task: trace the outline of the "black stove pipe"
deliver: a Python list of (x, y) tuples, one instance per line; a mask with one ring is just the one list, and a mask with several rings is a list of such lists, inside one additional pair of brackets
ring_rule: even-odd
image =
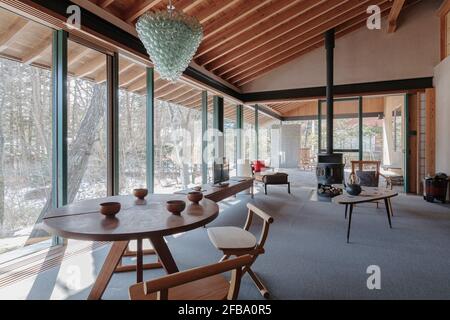
[(334, 153), (333, 146), (333, 135), (334, 101), (334, 59), (335, 37), (335, 30), (331, 29), (325, 33), (326, 62), (327, 74), (326, 101), (327, 99), (327, 136), (326, 153), (330, 155)]

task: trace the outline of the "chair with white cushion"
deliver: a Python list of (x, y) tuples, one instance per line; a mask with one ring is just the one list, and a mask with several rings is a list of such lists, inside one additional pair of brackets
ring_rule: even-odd
[[(248, 254), (252, 256), (252, 262), (243, 269), (243, 274), (248, 273), (258, 288), (263, 297), (268, 298), (269, 296), (269, 292), (259, 278), (251, 268), (251, 266), (259, 255), (264, 253), (264, 247), (268, 234), (270, 224), (273, 222), (273, 218), (269, 215), (254, 205), (249, 203), (247, 206), (249, 210), (247, 220), (243, 229), (234, 226), (208, 228), (208, 235), (213, 245), (224, 253), (221, 261), (227, 260), (231, 256), (240, 256)], [(254, 235), (248, 231), (250, 228), (254, 214), (258, 215), (263, 221), (262, 232), (259, 240), (258, 241)]]

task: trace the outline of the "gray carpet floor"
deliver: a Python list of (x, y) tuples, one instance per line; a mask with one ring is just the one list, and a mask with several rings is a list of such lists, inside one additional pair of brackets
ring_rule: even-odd
[[(344, 218), (344, 207), (329, 203), (310, 201), (313, 183), (309, 180), (310, 175), (302, 173), (293, 173), (292, 177), (294, 181), (291, 195), (287, 194), (286, 188), (282, 186), (271, 186), (267, 196), (260, 191), (252, 201), (246, 194), (222, 202), (220, 216), (207, 227), (229, 225), (242, 226), (246, 218), (246, 203), (251, 201), (274, 217), (266, 246), (266, 254), (260, 256), (253, 267), (270, 290), (272, 299), (450, 299), (450, 206), (428, 203), (418, 196), (401, 195), (393, 200), (394, 216), (393, 229), (389, 229), (384, 206), (377, 209), (374, 204), (367, 204), (356, 207), (353, 217), (350, 244), (346, 243), (347, 222)], [(210, 243), (205, 229), (201, 228), (173, 237), (167, 237), (168, 244), (180, 269), (186, 269), (215, 262), (222, 256)], [(114, 275), (103, 299), (128, 299), (127, 288), (133, 283), (135, 275), (131, 273)], [(51, 270), (37, 278), (27, 298), (32, 299), (48, 299), (52, 289)], [(366, 283), (369, 276), (366, 271), (369, 265), (378, 265), (381, 271), (381, 290), (368, 290)], [(263, 299), (247, 274), (243, 279), (239, 299)], [(99, 271), (109, 247), (103, 247), (92, 253), (95, 273)], [(67, 299), (86, 299), (90, 286), (80, 291), (69, 293)], [(163, 270), (149, 270), (144, 273), (145, 279), (155, 278), (163, 274)], [(258, 233), (262, 225), (258, 222), (251, 231)]]

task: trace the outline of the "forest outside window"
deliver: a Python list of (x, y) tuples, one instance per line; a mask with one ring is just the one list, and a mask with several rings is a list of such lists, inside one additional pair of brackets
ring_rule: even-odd
[(155, 134), (154, 151), (155, 173), (154, 181), (155, 193), (170, 193), (202, 183), (202, 120), (201, 105), (202, 99), (201, 91), (187, 84), (180, 82), (174, 83), (165, 81), (155, 74), (155, 109), (154, 130)]
[(146, 74), (147, 68), (126, 57), (121, 54), (119, 62), (119, 168), (119, 184), (120, 194), (130, 194), (134, 188), (146, 188), (146, 117), (147, 107), (146, 103), (147, 93), (147, 83)]
[(67, 195), (68, 203), (89, 199), (107, 196), (107, 170), (106, 165), (107, 161), (106, 140), (107, 80), (106, 55), (76, 42), (69, 40), (68, 47), (68, 174), (68, 186)]
[(49, 235), (43, 235), (33, 231), (33, 227), (38, 219), (51, 207), (52, 145), (52, 29), (28, 20), (0, 8), (0, 32), (2, 36), (15, 28), (16, 33), (10, 33), (0, 47), (0, 254), (47, 239)]

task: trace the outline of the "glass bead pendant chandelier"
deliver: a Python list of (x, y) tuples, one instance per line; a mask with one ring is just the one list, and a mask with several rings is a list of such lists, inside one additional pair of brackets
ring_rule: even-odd
[(169, 0), (168, 11), (148, 12), (139, 18), (136, 25), (136, 29), (139, 37), (146, 49), (157, 71), (163, 79), (174, 82), (179, 79), (184, 71), (188, 66), (197, 50), (202, 40), (203, 36), (202, 26), (196, 18), (188, 16), (182, 12), (176, 10)]

